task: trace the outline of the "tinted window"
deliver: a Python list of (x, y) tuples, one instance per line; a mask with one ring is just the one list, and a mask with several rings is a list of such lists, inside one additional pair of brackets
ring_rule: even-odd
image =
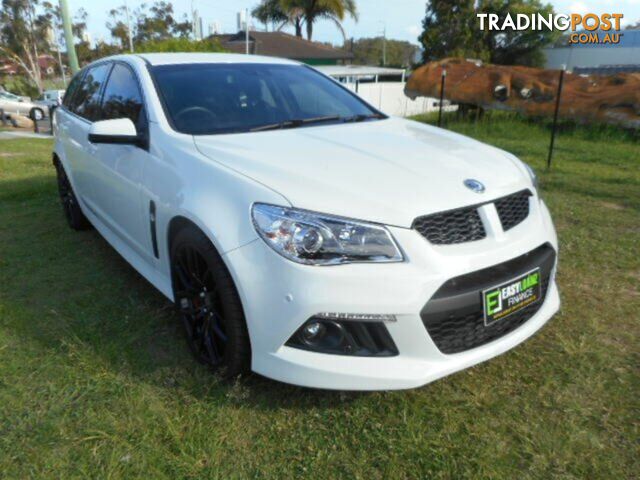
[(88, 71), (76, 93), (73, 97), (70, 108), (76, 114), (92, 121), (98, 119), (100, 114), (100, 98), (101, 88), (111, 67), (111, 64), (103, 64), (92, 68)]
[(136, 80), (132, 71), (127, 67), (121, 64), (116, 64), (113, 69), (109, 77), (103, 96), (102, 115), (101, 119), (107, 119), (130, 118), (137, 126), (143, 106), (142, 97)]
[(337, 116), (336, 123), (350, 118), (375, 114), (375, 112), (357, 97), (331, 80), (307, 67), (294, 65), (246, 64), (182, 64), (157, 66), (152, 69), (160, 92), (165, 102), (167, 113), (178, 131), (191, 134), (210, 134), (248, 131), (255, 128), (276, 123), (309, 119), (320, 117)]

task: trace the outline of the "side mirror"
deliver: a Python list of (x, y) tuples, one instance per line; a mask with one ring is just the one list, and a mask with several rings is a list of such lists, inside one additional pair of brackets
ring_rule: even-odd
[(114, 119), (98, 121), (93, 123), (90, 128), (88, 138), (89, 142), (93, 143), (114, 144), (126, 144), (138, 146), (142, 146), (143, 139), (138, 134), (135, 126), (131, 120), (127, 118)]

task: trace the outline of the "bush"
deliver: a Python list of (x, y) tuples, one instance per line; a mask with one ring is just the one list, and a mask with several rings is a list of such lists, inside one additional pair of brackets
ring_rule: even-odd
[(225, 51), (217, 40), (206, 39), (199, 41), (195, 41), (185, 38), (171, 38), (163, 40), (154, 40), (135, 45), (135, 52), (147, 53), (156, 52), (160, 53), (163, 52), (221, 52)]
[(14, 75), (10, 76), (8, 75), (0, 78), (0, 84), (9, 92), (21, 96), (27, 96), (31, 98), (36, 98), (39, 94), (37, 87), (28, 79), (26, 77), (19, 75)]

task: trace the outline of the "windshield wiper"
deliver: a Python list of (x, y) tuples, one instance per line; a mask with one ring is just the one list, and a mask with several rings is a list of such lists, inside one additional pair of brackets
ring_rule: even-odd
[(260, 126), (250, 129), (251, 132), (271, 130), (294, 128), (310, 124), (341, 120), (343, 118), (335, 114), (328, 116), (323, 116), (301, 119), (294, 119)]
[(381, 119), (386, 118), (385, 116), (379, 113), (373, 113), (371, 114), (358, 114), (351, 117), (347, 117), (342, 120), (346, 123), (353, 122), (360, 122), (371, 119)]

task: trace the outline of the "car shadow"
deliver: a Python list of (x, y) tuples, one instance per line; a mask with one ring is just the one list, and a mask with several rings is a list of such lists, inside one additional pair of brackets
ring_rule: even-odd
[[(232, 381), (223, 381), (207, 368), (194, 360), (187, 347), (178, 313), (172, 304), (140, 275), (94, 230), (75, 232), (68, 228), (59, 205), (53, 177), (40, 176), (18, 181), (0, 183), (11, 194), (3, 199), (0, 212), (0, 295), (12, 311), (7, 322), (8, 327), (27, 342), (38, 342), (44, 350), (60, 356), (59, 360), (84, 362), (109, 369), (113, 373), (145, 382), (159, 389), (209, 401), (239, 403), (259, 409), (297, 409), (315, 407), (338, 408), (366, 394), (358, 392), (341, 392), (303, 388), (277, 382), (254, 374)], [(72, 361), (64, 354), (71, 349), (77, 352)]]

